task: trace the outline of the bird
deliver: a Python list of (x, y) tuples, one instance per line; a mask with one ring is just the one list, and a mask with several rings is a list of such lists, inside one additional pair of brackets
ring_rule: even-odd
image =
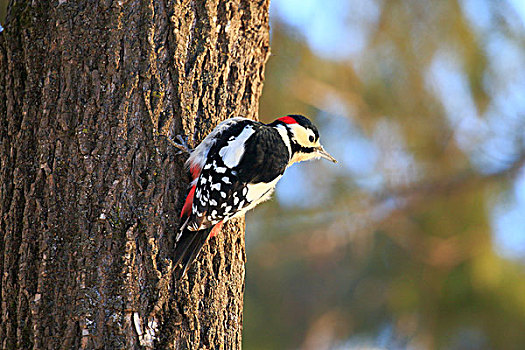
[(213, 237), (219, 233), (224, 222), (242, 215), (270, 198), (276, 185), (288, 167), (298, 162), (321, 158), (337, 163), (337, 160), (326, 151), (319, 141), (319, 132), (315, 125), (305, 116), (292, 114), (280, 117), (268, 124), (241, 117), (230, 118), (218, 124), (193, 151), (191, 151), (186, 163), (192, 178), (189, 191), (181, 211), (180, 217), (182, 224), (176, 236), (174, 252), (174, 266), (179, 269), (181, 277), (185, 275), (189, 267), (198, 256), (209, 237)]

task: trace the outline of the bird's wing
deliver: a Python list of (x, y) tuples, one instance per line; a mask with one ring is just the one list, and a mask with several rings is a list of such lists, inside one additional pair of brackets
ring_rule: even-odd
[(191, 230), (199, 230), (235, 216), (240, 213), (252, 208), (262, 200), (269, 198), (276, 183), (286, 168), (289, 158), (288, 149), (276, 131), (263, 126), (257, 126), (252, 129), (244, 129), (229, 142), (215, 145), (210, 149), (207, 162), (203, 167), (195, 185), (191, 217), (188, 225)]

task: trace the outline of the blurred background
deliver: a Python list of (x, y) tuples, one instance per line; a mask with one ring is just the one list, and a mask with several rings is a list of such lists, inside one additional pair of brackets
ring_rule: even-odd
[(268, 62), (259, 118), (265, 122), (292, 112), (310, 116), (319, 128), (323, 145), (341, 162), (335, 165), (324, 160), (292, 166), (281, 180), (274, 198), (247, 215), (247, 268), (244, 323), (244, 349), (525, 349), (525, 0), (401, 0), (271, 0), (271, 56)]
[[(300, 113), (311, 117), (319, 127), (323, 144), (341, 163), (333, 164), (323, 160), (291, 166), (277, 188), (275, 198), (247, 215), (247, 267), (244, 329), (244, 349), (525, 349), (525, 0), (272, 0), (271, 7), (272, 56), (268, 62), (260, 118), (267, 122), (285, 114)], [(0, 0), (0, 17), (2, 25), (7, 1)]]

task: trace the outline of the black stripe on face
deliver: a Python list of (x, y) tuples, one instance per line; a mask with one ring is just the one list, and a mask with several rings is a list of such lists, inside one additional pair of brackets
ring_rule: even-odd
[[(300, 145), (295, 139), (291, 138), (291, 144), (292, 154), (301, 153), (306, 153), (304, 154), (312, 153), (316, 150), (315, 149), (314, 147), (305, 147)], [(292, 132), (289, 132), (290, 136), (292, 136), (291, 133)]]
[(299, 146), (299, 152), (304, 153), (313, 153), (315, 150), (315, 148), (311, 147), (305, 147)]

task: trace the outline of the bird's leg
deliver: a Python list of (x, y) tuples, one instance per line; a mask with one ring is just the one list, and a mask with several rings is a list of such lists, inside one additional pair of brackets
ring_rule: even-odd
[(190, 153), (194, 151), (193, 150), (188, 144), (186, 139), (181, 135), (177, 135), (176, 137), (176, 141), (175, 141), (168, 137), (166, 137), (167, 139), (173, 147), (179, 148), (179, 152), (177, 154), (183, 153), (192, 154)]

